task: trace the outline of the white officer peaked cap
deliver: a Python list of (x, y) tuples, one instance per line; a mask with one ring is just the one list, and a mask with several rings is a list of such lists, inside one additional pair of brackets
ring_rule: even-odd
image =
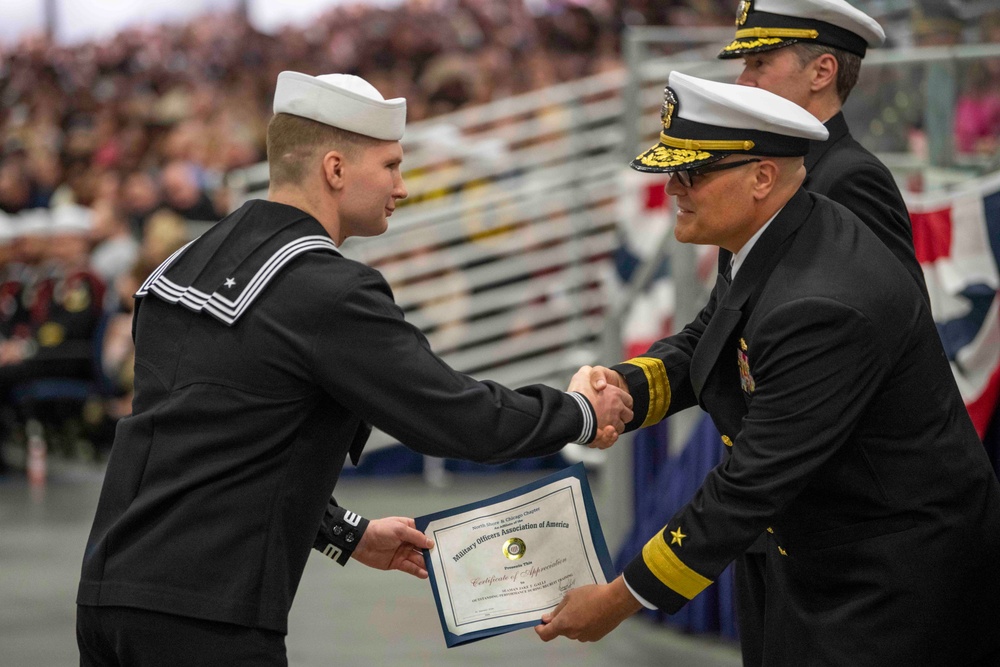
[(750, 53), (772, 50), (800, 42), (821, 44), (845, 50), (863, 58), (867, 49), (882, 46), (885, 40), (884, 30), (878, 22), (844, 0), (741, 0), (737, 9), (735, 39), (721, 51), (718, 58), (738, 58)]
[(400, 140), (404, 133), (406, 114), (406, 98), (385, 99), (369, 82), (357, 76), (345, 74), (332, 74), (313, 76), (291, 71), (283, 71), (278, 76), (273, 105), (273, 113), (287, 113), (380, 140)]
[(730, 154), (737, 153), (776, 157), (804, 156), (809, 150), (810, 141), (824, 141), (830, 136), (825, 126), (810, 113), (792, 102), (763, 89), (705, 80), (678, 72), (671, 72), (664, 93), (664, 102), (661, 111), (662, 129), (658, 143), (632, 161), (630, 167), (643, 172), (669, 172), (690, 169), (717, 161)]
[(86, 207), (74, 204), (63, 204), (52, 209), (50, 231), (51, 235), (88, 235), (93, 227), (93, 218), (92, 211)]

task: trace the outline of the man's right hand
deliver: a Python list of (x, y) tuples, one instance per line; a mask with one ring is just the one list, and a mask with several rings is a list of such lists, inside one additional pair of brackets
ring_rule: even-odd
[[(584, 366), (572, 377), (568, 390), (578, 392), (586, 396), (594, 408), (597, 418), (597, 435), (589, 447), (604, 449), (613, 445), (620, 433), (624, 431), (625, 424), (632, 420), (632, 399), (623, 378), (616, 372), (603, 367)], [(609, 380), (605, 374), (617, 376), (620, 380)]]
[(627, 393), (630, 391), (623, 375), (607, 367), (597, 366), (592, 367), (584, 366), (579, 370), (589, 369), (589, 378), (592, 386), (595, 391), (600, 391), (609, 385), (618, 388)]

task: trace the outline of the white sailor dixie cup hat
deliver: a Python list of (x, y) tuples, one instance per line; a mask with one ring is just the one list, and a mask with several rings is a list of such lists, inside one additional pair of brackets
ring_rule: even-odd
[(49, 231), (50, 235), (62, 235), (85, 236), (89, 234), (93, 227), (93, 214), (89, 208), (74, 204), (62, 204), (51, 209)]
[(1, 210), (0, 211), (0, 245), (3, 245), (17, 238), (17, 233), (9, 215)]
[(332, 74), (313, 76), (291, 71), (283, 71), (278, 76), (273, 105), (273, 112), (291, 114), (362, 135), (382, 140), (398, 141), (402, 138), (405, 126), (406, 110), (406, 98), (384, 99), (375, 87), (361, 77), (345, 74)]
[(810, 140), (826, 140), (829, 135), (824, 125), (811, 114), (794, 103), (763, 89), (704, 80), (677, 72), (671, 72), (664, 93), (664, 101), (661, 111), (662, 129), (659, 142), (631, 162), (630, 166), (637, 171), (666, 173), (690, 169), (715, 162), (730, 154), (738, 153), (772, 157), (804, 156), (808, 152)]
[(800, 42), (821, 44), (844, 50), (864, 58), (867, 49), (881, 46), (885, 40), (885, 33), (879, 23), (844, 0), (740, 0), (737, 10), (735, 39), (718, 54), (721, 59), (739, 58), (747, 54), (776, 49)]

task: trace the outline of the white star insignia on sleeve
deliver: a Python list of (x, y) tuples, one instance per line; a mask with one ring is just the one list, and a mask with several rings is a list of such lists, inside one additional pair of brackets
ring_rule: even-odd
[(234, 278), (230, 277), (225, 282), (225, 287), (230, 288), (234, 287), (236, 282)]

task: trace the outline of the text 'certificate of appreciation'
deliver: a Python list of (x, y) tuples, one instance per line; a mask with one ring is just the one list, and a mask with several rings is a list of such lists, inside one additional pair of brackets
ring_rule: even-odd
[(614, 575), (583, 465), (578, 463), (558, 473), (487, 500), (416, 518), (416, 526), (435, 541), (435, 548), (423, 552), (448, 647), (540, 624), (541, 615), (555, 608), (567, 590), (588, 584), (605, 583)]

